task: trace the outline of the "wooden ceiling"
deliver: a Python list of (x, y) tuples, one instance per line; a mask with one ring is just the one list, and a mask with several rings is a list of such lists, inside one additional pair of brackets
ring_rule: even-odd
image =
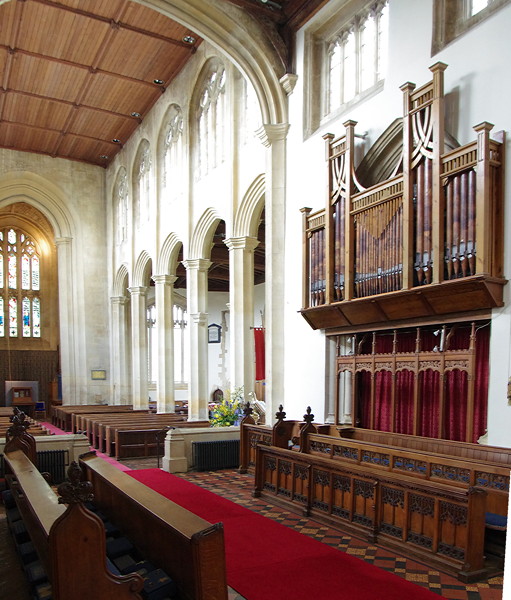
[[(106, 167), (130, 137), (154, 104), (183, 67), (202, 41), (199, 35), (155, 11), (128, 0), (10, 0), (0, 4), (0, 147), (70, 159)], [(286, 50), (282, 59), (289, 66), (293, 34), (326, 0), (228, 0), (248, 11), (263, 24), (273, 39), (276, 34)]]

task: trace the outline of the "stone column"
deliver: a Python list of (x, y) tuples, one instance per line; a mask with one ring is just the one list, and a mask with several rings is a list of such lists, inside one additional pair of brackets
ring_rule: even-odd
[(208, 418), (208, 403), (209, 399), (208, 378), (208, 317), (207, 312), (208, 270), (212, 262), (205, 259), (191, 259), (183, 262), (187, 270), (187, 285), (190, 349), (190, 372), (188, 420), (203, 420)]
[(265, 205), (266, 223), (266, 278), (265, 317), (266, 339), (270, 341), (266, 346), (266, 384), (267, 424), (273, 424), (279, 404), (285, 404), (285, 371), (284, 367), (285, 339), (284, 325), (285, 319), (284, 303), (285, 299), (285, 244), (286, 156), (286, 138), (289, 124), (278, 124), (276, 125), (263, 125), (258, 133), (263, 143), (267, 148), (266, 181), (266, 201)]
[(72, 238), (56, 238), (58, 261), (59, 303), (60, 338), (60, 349), (62, 396), (63, 404), (80, 404), (79, 383), (77, 379), (75, 350), (76, 352), (75, 327), (75, 316), (72, 277), (74, 271), (72, 257)]
[(113, 405), (131, 404), (130, 376), (128, 359), (129, 357), (129, 351), (127, 329), (126, 309), (129, 299), (123, 295), (118, 297), (111, 297), (112, 330), (111, 353), (112, 389)]
[(132, 335), (132, 387), (133, 409), (148, 409), (148, 362), (147, 339), (146, 306), (146, 297), (147, 287), (129, 287), (131, 297)]
[(156, 317), (156, 329), (158, 344), (158, 369), (157, 392), (157, 413), (175, 412), (174, 379), (174, 347), (173, 284), (177, 280), (176, 276), (158, 275), (151, 277), (155, 283)]
[(245, 399), (250, 398), (249, 394), (254, 391), (255, 376), (254, 361), (254, 342), (252, 329), (254, 322), (254, 250), (260, 242), (255, 238), (249, 237), (238, 237), (224, 240), (229, 249), (230, 277), (230, 353), (230, 365), (231, 387), (233, 389), (243, 386)]

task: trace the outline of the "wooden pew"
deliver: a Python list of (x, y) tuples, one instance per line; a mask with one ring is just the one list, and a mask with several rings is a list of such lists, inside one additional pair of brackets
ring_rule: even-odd
[(161, 495), (117, 469), (91, 452), (81, 457), (80, 463), (94, 489), (95, 503), (112, 521), (141, 551), (146, 559), (161, 567), (177, 582), (181, 595), (181, 600), (227, 600), (227, 592), (223, 527), (221, 523), (212, 525), (169, 500), (165, 500)]
[[(108, 429), (114, 433), (113, 451), (110, 450), (111, 455), (113, 454), (117, 460), (125, 458), (155, 456), (159, 446), (157, 439), (158, 434), (161, 434), (162, 428), (156, 429), (152, 428), (146, 429), (135, 428), (131, 429), (124, 428), (120, 429), (116, 427)], [(179, 421), (165, 427), (169, 429), (176, 427), (182, 428), (209, 427), (209, 421), (191, 421), (179, 422)]]
[(130, 405), (118, 405), (114, 406), (106, 405), (58, 405), (52, 406), (51, 413), (52, 423), (56, 426), (65, 431), (77, 432), (72, 429), (72, 414), (111, 412), (127, 412), (134, 408)]
[(70, 502), (66, 508), (28, 457), (20, 449), (5, 453), (4, 457), (8, 471), (8, 482), (17, 506), (51, 584), (53, 600), (89, 600), (92, 596), (101, 600), (109, 598), (118, 598), (124, 600), (141, 600), (142, 596), (138, 592), (143, 588), (143, 579), (138, 575), (117, 576), (109, 571), (106, 564), (105, 531), (101, 519), (88, 510), (79, 502)]

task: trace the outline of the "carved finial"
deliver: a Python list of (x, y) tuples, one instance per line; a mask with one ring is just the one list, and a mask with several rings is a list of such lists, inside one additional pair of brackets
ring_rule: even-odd
[(276, 418), (280, 421), (284, 420), (286, 416), (286, 414), (283, 410), (283, 405), (279, 405), (279, 410), (276, 414)]
[(253, 413), (253, 409), (250, 405), (250, 401), (247, 401), (243, 409), (243, 413), (245, 417), (249, 416)]
[(94, 497), (92, 490), (92, 483), (89, 481), (81, 481), (82, 472), (77, 462), (73, 460), (68, 469), (67, 474), (68, 480), (60, 484), (57, 489), (59, 496), (60, 496), (58, 500), (59, 504), (75, 504), (93, 501)]
[(10, 417), (10, 422), (13, 424), (6, 430), (6, 438), (11, 439), (23, 435), (30, 426), (30, 422), (26, 420), (26, 414), (17, 407), (13, 407), (13, 413)]
[(304, 421), (307, 423), (312, 423), (314, 419), (314, 415), (312, 414), (311, 413), (311, 408), (310, 406), (306, 408), (306, 413), (303, 417)]

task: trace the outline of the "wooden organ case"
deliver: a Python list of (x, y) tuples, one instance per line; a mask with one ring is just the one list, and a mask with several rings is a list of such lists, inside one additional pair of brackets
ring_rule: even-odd
[[(328, 199), (325, 209), (313, 212), (308, 208), (303, 208), (303, 293), (301, 313), (313, 329), (322, 329), (337, 342), (337, 399), (343, 373), (348, 373), (352, 407), (345, 411), (336, 402), (336, 423), (346, 422), (340, 413), (349, 414), (352, 425), (385, 431), (473, 442), (484, 432), (485, 422), (477, 428), (473, 426), (474, 415), (481, 412), (481, 398), (474, 400), (474, 380), (476, 376), (476, 332), (489, 321), (491, 309), (503, 305), (503, 196), (504, 132), (489, 138), (493, 125), (484, 122), (474, 127), (477, 137), (469, 144), (446, 151), (444, 120), (444, 72), (447, 66), (439, 62), (431, 67), (432, 80), (418, 89), (411, 83), (403, 84), (402, 152), (394, 152), (395, 165), (387, 168), (388, 178), (364, 189), (355, 168), (355, 121), (345, 121), (345, 135), (336, 139), (332, 134), (324, 135), (328, 168)], [(409, 416), (413, 415), (413, 425), (403, 430), (396, 424), (396, 391), (392, 389), (388, 422), (383, 426), (375, 421), (378, 412), (376, 380), (382, 370), (388, 370), (393, 383), (403, 370), (412, 371), (414, 378)], [(446, 431), (443, 381), (451, 370), (459, 370), (466, 383), (464, 425), (454, 434)], [(433, 430), (423, 431), (420, 424), (421, 399), (419, 385), (425, 369), (438, 371), (439, 380)], [(462, 324), (470, 329), (469, 342), (463, 347), (424, 348), (422, 328), (438, 329), (450, 333)], [(361, 351), (356, 341), (386, 330), (394, 339), (390, 349)], [(361, 401), (356, 378), (364, 371), (370, 374), (372, 389), (367, 394), (365, 421), (360, 419)], [(396, 341), (396, 332), (417, 330), (415, 346), (401, 352)], [(347, 352), (343, 345), (350, 334), (355, 343)]]
[(486, 310), (501, 306), (505, 281), (502, 276), (503, 250), (503, 211), (502, 184), (504, 132), (497, 134), (497, 139), (490, 139), (491, 124), (485, 122), (476, 126), (477, 139), (473, 142), (445, 153), (443, 73), (447, 65), (438, 63), (431, 67), (434, 79), (417, 90), (411, 82), (402, 86), (404, 101), (402, 157), (392, 177), (367, 189), (359, 183), (354, 166), (355, 142), (355, 121), (346, 121), (346, 135), (336, 139), (330, 134), (324, 135), (329, 169), (328, 201), (325, 209), (312, 213), (310, 208), (302, 208), (304, 247), (302, 315), (314, 329), (325, 329), (327, 333), (341, 332), (358, 327), (396, 323), (404, 321), (446, 319), (449, 315)]

